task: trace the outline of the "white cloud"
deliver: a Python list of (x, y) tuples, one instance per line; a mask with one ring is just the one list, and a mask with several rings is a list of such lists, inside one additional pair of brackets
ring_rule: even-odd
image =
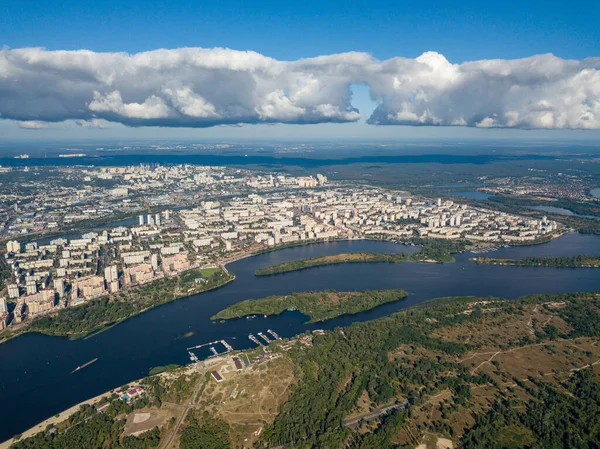
[(520, 128), (569, 128), (600, 129), (600, 58), (566, 60), (550, 55), (539, 55), (517, 60), (485, 60), (453, 64), (440, 54), (430, 51), (414, 59), (399, 57), (381, 61), (365, 53), (352, 52), (291, 61), (279, 61), (256, 53), (223, 49), (186, 48), (169, 50), (164, 49), (130, 55), (125, 53), (98, 53), (90, 51), (48, 51), (40, 48), (6, 49), (0, 50), (0, 117), (30, 123), (57, 122), (74, 119), (79, 126), (95, 126), (105, 120), (132, 126), (175, 126), (202, 127), (251, 123), (299, 123), (350, 122), (360, 119), (359, 111), (352, 107), (351, 84), (368, 84), (373, 99), (379, 104), (367, 122), (378, 125), (436, 125)]
[(34, 121), (20, 121), (19, 123), (18, 121), (18, 125), (21, 129), (34, 130), (50, 128), (48, 124), (44, 122)]

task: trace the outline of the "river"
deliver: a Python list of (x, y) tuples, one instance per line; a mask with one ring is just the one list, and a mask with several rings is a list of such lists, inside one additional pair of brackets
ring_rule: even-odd
[[(470, 253), (458, 254), (454, 264), (397, 263), (333, 265), (273, 276), (255, 277), (253, 273), (257, 268), (294, 259), (353, 251), (414, 252), (416, 248), (386, 242), (364, 241), (323, 243), (286, 249), (241, 260), (227, 266), (236, 276), (236, 280), (220, 289), (183, 299), (161, 306), (86, 340), (71, 341), (65, 338), (26, 334), (0, 346), (0, 442), (77, 403), (135, 379), (145, 376), (151, 367), (173, 363), (185, 364), (190, 362), (185, 348), (224, 338), (236, 349), (244, 349), (253, 345), (247, 337), (250, 332), (256, 333), (271, 328), (285, 338), (308, 329), (326, 329), (383, 316), (435, 297), (459, 295), (499, 296), (513, 299), (528, 294), (600, 290), (600, 271), (596, 269), (578, 269), (476, 265), (468, 260), (475, 255)], [(235, 320), (212, 324), (209, 317), (229, 305), (245, 299), (310, 290), (334, 289), (341, 290), (403, 288), (410, 293), (406, 300), (384, 305), (371, 311), (312, 325), (303, 324), (308, 319), (296, 311), (273, 317)], [(503, 248), (487, 254), (500, 257), (549, 256), (569, 256), (583, 253), (600, 255), (600, 237), (570, 233), (543, 245)], [(75, 368), (95, 358), (99, 360), (76, 373), (70, 374)], [(201, 358), (211, 355), (205, 348), (196, 353)], [(188, 332), (195, 332), (192, 337), (181, 339)]]

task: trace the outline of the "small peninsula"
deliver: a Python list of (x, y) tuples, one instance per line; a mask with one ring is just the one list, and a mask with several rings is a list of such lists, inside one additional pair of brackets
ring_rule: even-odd
[(310, 318), (310, 322), (319, 322), (324, 321), (348, 314), (354, 314), (372, 309), (383, 304), (403, 299), (408, 296), (406, 291), (398, 289), (391, 290), (371, 290), (352, 292), (338, 292), (334, 290), (315, 292), (295, 293), (284, 296), (271, 296), (259, 299), (246, 300), (235, 304), (219, 312), (210, 319), (215, 320), (224, 320), (253, 315), (276, 315), (288, 310), (297, 310)]
[(478, 264), (516, 266), (539, 267), (575, 268), (600, 268), (600, 256), (580, 255), (569, 257), (537, 257), (515, 258), (501, 258), (479, 257), (470, 260)]
[(264, 276), (284, 273), (302, 270), (315, 267), (338, 264), (353, 263), (396, 263), (405, 262), (409, 259), (406, 253), (389, 254), (385, 253), (363, 252), (358, 252), (354, 253), (345, 253), (332, 255), (320, 256), (295, 260), (281, 263), (261, 268), (255, 272), (255, 276)]

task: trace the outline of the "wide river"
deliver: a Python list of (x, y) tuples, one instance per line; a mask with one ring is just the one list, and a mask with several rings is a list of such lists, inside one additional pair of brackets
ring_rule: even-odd
[[(227, 266), (237, 276), (236, 280), (220, 289), (180, 300), (161, 306), (86, 340), (71, 341), (65, 338), (29, 334), (19, 337), (0, 346), (0, 442), (79, 402), (148, 374), (150, 368), (160, 365), (190, 363), (186, 348), (224, 338), (238, 350), (255, 345), (246, 337), (271, 328), (285, 338), (308, 329), (328, 328), (376, 318), (436, 297), (462, 295), (495, 296), (513, 299), (528, 294), (600, 290), (600, 269), (582, 269), (496, 266), (477, 265), (469, 261), (471, 253), (458, 254), (453, 264), (396, 263), (334, 265), (267, 277), (254, 277), (256, 268), (294, 259), (353, 251), (414, 252), (416, 248), (385, 242), (354, 241), (325, 243), (286, 249), (237, 261)], [(388, 304), (367, 312), (313, 325), (304, 324), (307, 318), (296, 312), (266, 318), (242, 319), (213, 324), (209, 318), (218, 311), (241, 300), (302, 291), (335, 289), (339, 291), (402, 288), (410, 293), (406, 300)], [(570, 233), (543, 245), (505, 248), (486, 254), (501, 257), (549, 256), (567, 256), (579, 254), (600, 254), (600, 237)], [(76, 367), (98, 357), (98, 362), (70, 375)], [(195, 352), (200, 358), (211, 354), (206, 347)], [(193, 337), (181, 338), (188, 332), (194, 332)]]

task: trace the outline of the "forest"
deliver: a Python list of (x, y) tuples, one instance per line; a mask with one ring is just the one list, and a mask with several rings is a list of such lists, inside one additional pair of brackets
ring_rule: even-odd
[(414, 238), (409, 241), (409, 243), (422, 246), (421, 251), (411, 255), (411, 260), (416, 261), (434, 261), (444, 263), (450, 263), (455, 261), (451, 254), (461, 252), (465, 250), (466, 246), (471, 244), (471, 242), (464, 240), (429, 239), (419, 238)]
[(52, 427), (45, 432), (41, 432), (32, 437), (15, 442), (10, 449), (72, 449), (76, 448), (97, 449), (148, 449), (157, 447), (161, 437), (161, 431), (156, 428), (136, 436), (121, 437), (125, 426), (124, 414), (133, 411), (135, 406), (129, 405), (120, 399), (112, 398), (109, 406), (103, 413), (99, 413), (96, 407), (88, 405), (83, 406), (69, 418), (55, 427)]
[(360, 292), (339, 292), (332, 290), (317, 292), (294, 293), (286, 296), (271, 296), (259, 299), (252, 299), (239, 302), (219, 312), (210, 319), (215, 320), (220, 320), (236, 318), (252, 315), (276, 315), (288, 310), (296, 310), (308, 316), (311, 322), (325, 321), (346, 314), (354, 314), (368, 310), (384, 304), (406, 298), (407, 294), (404, 290), (395, 289), (393, 290), (368, 290)]
[(557, 267), (561, 268), (600, 267), (600, 256), (578, 255), (569, 257), (537, 257), (513, 258), (502, 258), (480, 257), (470, 259), (477, 264), (502, 265), (540, 267)]
[[(537, 379), (525, 384), (526, 392), (533, 400), (523, 402), (513, 388), (507, 389), (486, 373), (474, 373), (458, 361), (466, 353), (477, 349), (477, 342), (466, 344), (435, 337), (442, 329), (480, 327), (493, 316), (498, 322), (499, 328), (521, 316), (535, 304), (552, 304), (556, 301), (566, 301), (566, 306), (556, 309), (543, 305), (568, 325), (563, 332), (545, 327), (532, 338), (517, 338), (507, 333), (507, 347), (516, 348), (557, 338), (596, 337), (600, 334), (600, 301), (598, 295), (571, 294), (567, 295), (535, 295), (516, 301), (494, 301), (492, 311), (487, 314), (477, 307), (471, 314), (460, 313), (473, 298), (456, 298), (434, 301), (395, 314), (391, 317), (364, 323), (356, 323), (338, 332), (330, 332), (316, 339), (311, 350), (292, 354), (301, 372), (302, 383), (294, 387), (290, 398), (283, 406), (274, 423), (265, 430), (263, 441), (269, 446), (292, 444), (298, 448), (341, 448), (349, 438), (353, 447), (398, 448), (403, 446), (386, 438), (388, 418), (364, 435), (354, 433), (344, 426), (344, 418), (353, 412), (360, 398), (366, 393), (374, 405), (390, 404), (405, 398), (408, 417), (414, 420), (418, 409), (426, 406), (427, 397), (449, 390), (451, 399), (442, 409), (441, 419), (425, 425), (420, 424), (410, 432), (433, 432), (456, 439), (464, 429), (450, 426), (449, 413), (477, 413), (472, 391), (476, 388), (492, 388), (497, 398), (497, 405), (489, 411), (483, 409), (476, 414), (476, 423), (458, 443), (466, 447), (529, 447), (533, 448), (568, 447), (596, 447), (600, 422), (597, 418), (600, 405), (598, 374), (590, 369), (583, 369), (565, 384), (571, 394), (561, 393), (558, 387)], [(522, 443), (505, 444), (502, 438), (492, 438), (500, 432), (503, 436), (510, 435), (513, 423), (524, 428)], [(514, 418), (506, 419), (494, 414), (493, 409), (501, 406), (504, 397), (518, 402), (519, 410), (508, 406), (503, 412), (515, 414)], [(407, 427), (401, 412), (393, 421), (393, 434)], [(502, 339), (496, 336), (491, 328), (489, 337), (500, 343)], [(408, 447), (413, 447), (419, 442), (407, 437)], [(389, 356), (403, 347), (397, 358)], [(371, 439), (378, 441), (377, 446), (372, 446)], [(551, 426), (553, 431), (544, 433)]]

